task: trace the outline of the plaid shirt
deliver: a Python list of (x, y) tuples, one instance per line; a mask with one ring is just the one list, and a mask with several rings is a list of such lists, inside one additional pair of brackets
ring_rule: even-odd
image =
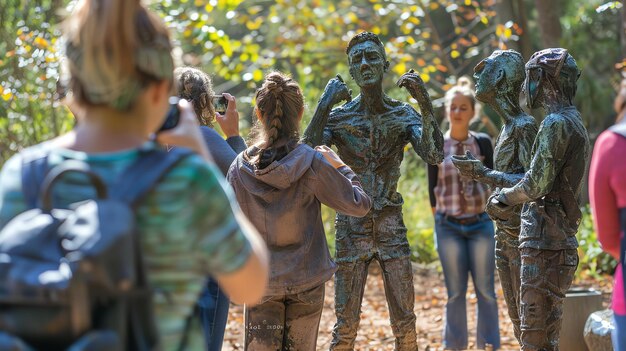
[[(491, 191), (487, 185), (472, 180), (472, 179), (460, 176), (458, 171), (451, 161), (451, 156), (457, 154), (464, 154), (467, 149), (480, 160), (484, 162), (484, 156), (480, 154), (480, 149), (476, 139), (471, 132), (469, 138), (464, 141), (460, 142), (451, 138), (449, 131), (444, 136), (444, 159), (442, 163), (438, 165), (437, 185), (434, 189), (434, 193), (436, 200), (436, 211), (452, 217), (467, 217), (483, 213), (489, 196)], [(465, 210), (462, 209), (462, 199), (465, 199)]]

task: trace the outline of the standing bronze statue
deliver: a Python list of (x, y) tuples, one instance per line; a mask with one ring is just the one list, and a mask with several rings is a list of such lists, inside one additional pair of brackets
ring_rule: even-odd
[(548, 113), (541, 124), (533, 146), (531, 167), (515, 185), (501, 189), (487, 206), (496, 218), (508, 218), (515, 209), (516, 205), (523, 204), (521, 215), (522, 224), (519, 239), (521, 262), (520, 314), (521, 324), (521, 350), (559, 350), (559, 334), (561, 326), (563, 298), (572, 281), (578, 262), (576, 233), (580, 222), (581, 214), (578, 200), (589, 159), (590, 146), (588, 136), (580, 115), (573, 103), (580, 72), (573, 57), (565, 49), (554, 48), (540, 51), (534, 54), (526, 64), (526, 77), (524, 85), (525, 98), (529, 108), (542, 108)]
[[(532, 146), (538, 130), (536, 120), (522, 110), (519, 103), (519, 96), (525, 76), (524, 62), (521, 54), (513, 50), (497, 50), (490, 56), (479, 63), (474, 69), (474, 78), (476, 82), (476, 98), (491, 107), (502, 119), (503, 127), (496, 140), (494, 156), (494, 170), (487, 168), (470, 153), (465, 157), (453, 157), (453, 161), (462, 175), (490, 185), (497, 192), (502, 188), (515, 186), (530, 167)], [(507, 305), (509, 316), (513, 324), (515, 337), (520, 341), (520, 320), (519, 316), (520, 276), (521, 262), (519, 248), (520, 218), (522, 204), (517, 204), (512, 208), (511, 215), (507, 218), (499, 218), (490, 212), (490, 216), (496, 221), (496, 266)]]
[[(418, 101), (423, 117), (410, 105), (390, 98), (382, 91), (382, 80), (389, 67), (383, 44), (375, 33), (363, 32), (353, 37), (347, 47), (348, 62), (351, 75), (360, 89), (360, 93), (354, 100), (350, 100), (350, 93), (340, 77), (331, 79), (321, 97), (311, 122), (305, 132), (304, 141), (312, 145), (326, 144), (336, 146), (341, 159), (345, 161), (360, 178), (364, 189), (373, 201), (373, 207), (365, 217), (357, 218), (338, 213), (336, 219), (336, 260), (339, 266), (335, 278), (335, 307), (337, 322), (334, 327), (331, 350), (353, 350), (359, 324), (361, 304), (369, 265), (374, 258), (378, 261), (383, 272), (385, 292), (389, 307), (392, 329), (396, 339), (396, 350), (417, 350), (416, 331), (415, 325), (413, 276), (410, 261), (410, 249), (402, 216), (402, 196), (396, 191), (405, 146), (410, 142), (416, 153), (429, 163), (438, 165), (443, 159), (443, 136), (434, 117), (431, 103), (423, 82), (418, 75), (412, 72), (405, 73), (396, 84), (404, 88)], [(344, 100), (349, 101), (333, 110), (332, 106)]]

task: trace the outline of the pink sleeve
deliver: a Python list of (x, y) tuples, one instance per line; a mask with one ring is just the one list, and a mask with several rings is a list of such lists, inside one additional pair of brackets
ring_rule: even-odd
[[(594, 150), (591, 162), (589, 178), (589, 187), (590, 199), (596, 232), (603, 249), (615, 257), (619, 259), (619, 243), (620, 227), (618, 209), (618, 194), (614, 190), (621, 190), (623, 196), (625, 196), (622, 200), (626, 200), (626, 194), (626, 189), (616, 189), (611, 185), (615, 185), (615, 177), (620, 175), (616, 174), (618, 162), (615, 162), (622, 158), (622, 155), (626, 149), (626, 140), (612, 132), (604, 132), (598, 138)], [(620, 139), (624, 139), (623, 143)], [(626, 187), (622, 184), (622, 188)]]

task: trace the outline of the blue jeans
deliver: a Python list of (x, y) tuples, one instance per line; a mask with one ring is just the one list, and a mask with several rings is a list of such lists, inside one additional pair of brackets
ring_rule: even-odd
[(447, 219), (442, 213), (436, 213), (435, 220), (436, 246), (442, 266), (448, 297), (445, 314), (445, 326), (443, 334), (443, 344), (445, 349), (466, 349), (468, 345), (468, 337), (466, 307), (466, 295), (468, 280), (468, 273), (471, 273), (478, 302), (477, 309), (477, 348), (484, 348), (486, 343), (491, 344), (497, 350), (500, 346), (500, 340), (497, 302), (494, 287), (495, 263), (495, 244), (493, 223), (486, 213), (481, 214), (478, 221), (470, 224), (460, 224)]
[(614, 314), (615, 328), (612, 333), (612, 338), (614, 351), (626, 351), (626, 315), (620, 315)]
[(214, 278), (209, 277), (197, 303), (201, 322), (208, 351), (221, 351), (222, 345), (228, 315), (229, 305), (229, 300), (219, 287), (217, 282)]

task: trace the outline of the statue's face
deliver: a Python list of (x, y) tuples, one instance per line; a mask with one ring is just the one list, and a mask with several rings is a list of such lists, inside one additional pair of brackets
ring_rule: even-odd
[(484, 59), (475, 66), (474, 71), (475, 89), (476, 99), (482, 102), (488, 102), (493, 100), (496, 94), (496, 91), (499, 80), (503, 78), (504, 72), (499, 66), (498, 62), (490, 57)]
[(529, 109), (533, 109), (541, 107), (541, 98), (540, 94), (543, 77), (543, 70), (539, 68), (526, 69), (526, 77), (524, 83), (524, 93), (526, 100), (526, 104)]
[(353, 78), (359, 87), (364, 87), (383, 83), (382, 82), (383, 76), (387, 69), (389, 64), (385, 59), (384, 49), (372, 41), (366, 41), (357, 44), (351, 48), (348, 54), (349, 59), (350, 73)]

